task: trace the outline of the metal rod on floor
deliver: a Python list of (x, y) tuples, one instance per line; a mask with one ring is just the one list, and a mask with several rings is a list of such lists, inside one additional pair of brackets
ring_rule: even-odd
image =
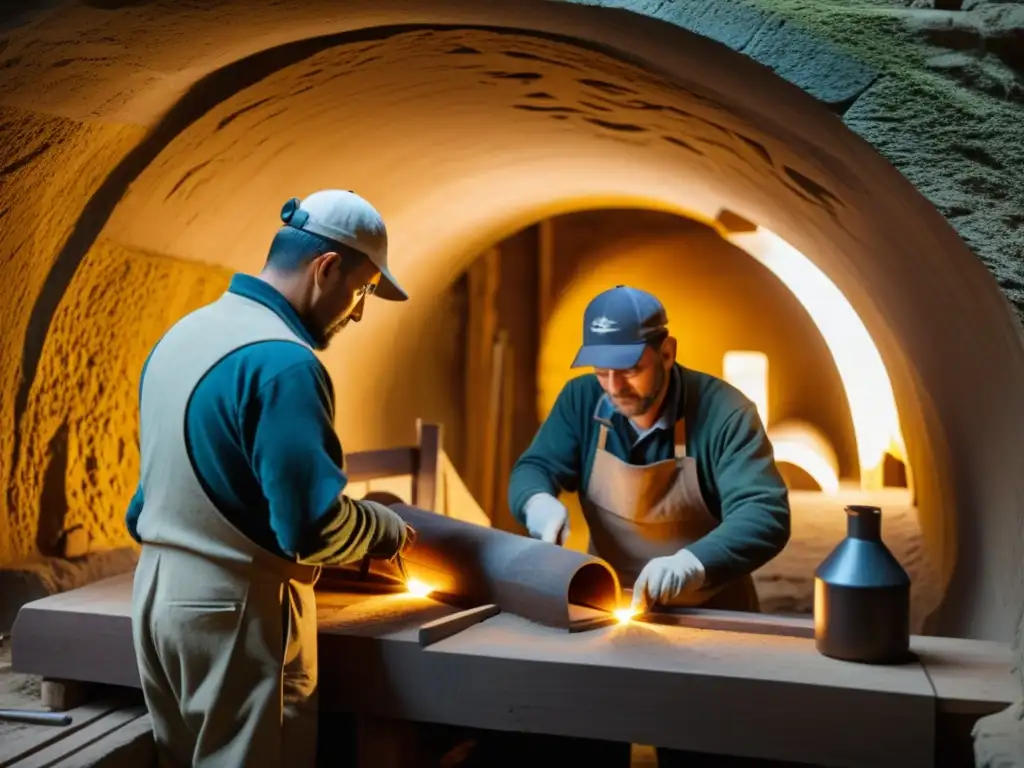
[(72, 724), (72, 717), (64, 713), (27, 710), (7, 709), (0, 709), (0, 720), (30, 724), (45, 725), (66, 726)]

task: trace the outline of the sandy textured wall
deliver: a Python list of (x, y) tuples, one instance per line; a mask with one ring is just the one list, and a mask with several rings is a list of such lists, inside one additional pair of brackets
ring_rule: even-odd
[(231, 274), (223, 269), (132, 251), (101, 241), (95, 244), (74, 276), (50, 323), (22, 417), (20, 450), (11, 483), (9, 529), (0, 559), (19, 559), (38, 551), (56, 555), (55, 541), (61, 531), (81, 523), (88, 533), (90, 549), (103, 549), (131, 543), (123, 524), (123, 514), (138, 477), (137, 397), (141, 368), (151, 347), (171, 324), (188, 312), (216, 298), (225, 288)]
[[(0, 504), (0, 564), (26, 551), (24, 542), (35, 535), (14, 522), (35, 517), (39, 493), (26, 492), (14, 478), (14, 467), (32, 433), (21, 422), (53, 313), (71, 271), (59, 268), (59, 255), (90, 196), (94, 195), (111, 167), (141, 138), (141, 128), (106, 124), (88, 125), (72, 120), (41, 115), (14, 108), (0, 107), (3, 140), (0, 144), (0, 304), (0, 440), (0, 488), (5, 489)], [(50, 406), (60, 413), (69, 409), (66, 405), (56, 401)], [(83, 332), (103, 335), (102, 329), (89, 329)]]

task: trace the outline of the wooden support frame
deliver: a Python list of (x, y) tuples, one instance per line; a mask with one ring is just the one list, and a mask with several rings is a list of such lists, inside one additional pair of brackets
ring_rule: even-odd
[(419, 445), (416, 455), (416, 470), (413, 476), (413, 505), (423, 509), (444, 514), (444, 510), (439, 509), (439, 492), (443, 479), (440, 474), (440, 459), (442, 450), (443, 430), (441, 425), (423, 423), (422, 419), (417, 421), (417, 437)]
[(443, 449), (443, 426), (417, 420), (417, 445), (405, 447), (352, 453), (347, 455), (345, 461), (345, 471), (350, 483), (361, 483), (398, 476), (410, 476), (412, 480), (412, 503), (421, 508), (443, 513), (439, 508), (442, 495), (441, 456)]

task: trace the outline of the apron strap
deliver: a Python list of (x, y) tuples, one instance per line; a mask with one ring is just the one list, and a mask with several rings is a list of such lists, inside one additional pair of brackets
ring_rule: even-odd
[(605, 450), (607, 438), (608, 430), (606, 425), (602, 423), (599, 427), (599, 432), (596, 449), (598, 450)]
[(677, 459), (685, 458), (687, 454), (685, 417), (675, 422), (674, 432), (675, 454)]

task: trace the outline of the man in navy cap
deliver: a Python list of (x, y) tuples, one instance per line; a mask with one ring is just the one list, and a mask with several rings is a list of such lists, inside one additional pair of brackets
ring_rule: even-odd
[(590, 533), (590, 551), (610, 562), (625, 588), (633, 587), (633, 608), (642, 612), (655, 604), (698, 606), (757, 611), (758, 600), (750, 574), (780, 553), (790, 537), (788, 491), (774, 463), (773, 451), (754, 404), (731, 385), (711, 375), (684, 368), (676, 362), (677, 341), (668, 332), (666, 311), (650, 293), (620, 285), (597, 296), (585, 309), (583, 343), (572, 366), (593, 368), (593, 374), (575, 378), (564, 387), (547, 419), (512, 471), (509, 493), (511, 510), (534, 538), (563, 544), (569, 529), (568, 511), (556, 498), (560, 491), (578, 492)]
[[(572, 366), (594, 370), (567, 383), (529, 448), (517, 461), (510, 478), (509, 501), (512, 512), (534, 538), (562, 545), (570, 529), (567, 509), (556, 497), (562, 491), (577, 492), (590, 533), (590, 550), (615, 568), (624, 587), (633, 587), (633, 609), (644, 612), (655, 605), (700, 606), (749, 611), (760, 610), (751, 573), (780, 553), (791, 535), (788, 491), (774, 463), (773, 451), (754, 404), (730, 384), (710, 375), (685, 368), (676, 362), (677, 343), (667, 329), (667, 315), (659, 300), (647, 292), (620, 285), (595, 297), (584, 312), (583, 343)], [(629, 766), (629, 744), (575, 743), (571, 751), (581, 764), (593, 758), (601, 764)], [(658, 749), (660, 766), (699, 765), (698, 755)]]
[(317, 619), (313, 587), (321, 566), (357, 562), (365, 556), (390, 559), (411, 543), (415, 534), (388, 506), (347, 497), (342, 448), (334, 429), (334, 392), (328, 373), (315, 355), (348, 323), (361, 321), (368, 296), (397, 301), (408, 298), (387, 267), (387, 232), (379, 213), (362, 197), (344, 190), (324, 190), (286, 203), (263, 270), (258, 276), (235, 275), (223, 297), (179, 320), (155, 346), (143, 368), (140, 397), (141, 472), (138, 488), (125, 518), (130, 534), (143, 546), (134, 579), (132, 626), (139, 671), (161, 766), (308, 767), (316, 764)]

